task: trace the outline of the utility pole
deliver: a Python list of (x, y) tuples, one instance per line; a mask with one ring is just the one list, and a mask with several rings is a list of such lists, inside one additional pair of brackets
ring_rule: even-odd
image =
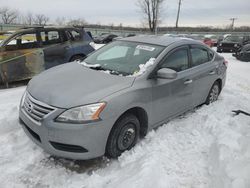
[(155, 21), (154, 19), (155, 23), (155, 35), (159, 34), (158, 33), (158, 23), (159, 19), (158, 21), (159, 17), (158, 19), (159, 13), (158, 15), (159, 11), (159, 0), (156, 1), (155, 14)]
[(176, 28), (178, 28), (179, 17), (180, 11), (182, 0), (179, 0), (178, 7), (177, 17), (176, 22)]
[(232, 20), (231, 27), (232, 31), (234, 28), (235, 20), (237, 20), (237, 18), (230, 18), (231, 22)]

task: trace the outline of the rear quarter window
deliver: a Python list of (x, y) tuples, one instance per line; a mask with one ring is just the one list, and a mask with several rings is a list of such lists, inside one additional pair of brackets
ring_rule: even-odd
[(71, 30), (67, 31), (67, 34), (71, 41), (80, 41), (82, 37), (81, 38), (81, 33), (79, 31), (75, 30)]

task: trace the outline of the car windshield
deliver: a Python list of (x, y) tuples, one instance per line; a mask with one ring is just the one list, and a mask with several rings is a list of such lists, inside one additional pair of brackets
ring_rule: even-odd
[(227, 36), (224, 41), (231, 42), (238, 42), (242, 41), (243, 37), (239, 36)]
[(12, 33), (4, 32), (1, 33), (0, 31), (0, 47), (2, 42), (3, 43), (4, 40), (8, 38), (8, 37), (12, 35)]
[(103, 47), (86, 58), (82, 64), (88, 67), (93, 69), (100, 70), (109, 71), (109, 73), (114, 74), (126, 76), (129, 75), (135, 75), (142, 69), (144, 65), (148, 62), (152, 63), (152, 59), (157, 57), (161, 53), (164, 48), (163, 46), (133, 42), (121, 41), (115, 41)]

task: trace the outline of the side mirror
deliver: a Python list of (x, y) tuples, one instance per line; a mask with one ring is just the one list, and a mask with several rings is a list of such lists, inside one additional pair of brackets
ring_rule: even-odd
[(175, 79), (177, 76), (177, 72), (171, 69), (167, 68), (162, 68), (158, 70), (157, 73), (157, 78), (168, 79)]

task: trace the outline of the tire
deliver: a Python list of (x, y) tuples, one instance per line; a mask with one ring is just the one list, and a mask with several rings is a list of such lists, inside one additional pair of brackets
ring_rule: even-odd
[(132, 114), (126, 114), (122, 116), (121, 116), (115, 124), (110, 133), (106, 147), (106, 153), (105, 155), (110, 158), (116, 158), (120, 156), (124, 151), (129, 150), (136, 144), (139, 137), (140, 122), (136, 116)]
[(76, 61), (80, 61), (84, 59), (86, 57), (83, 55), (73, 55), (75, 56), (71, 57), (70, 62)]
[(210, 90), (205, 103), (206, 104), (208, 105), (216, 101), (217, 100), (220, 93), (220, 86), (218, 82), (216, 81), (213, 85), (211, 89)]

